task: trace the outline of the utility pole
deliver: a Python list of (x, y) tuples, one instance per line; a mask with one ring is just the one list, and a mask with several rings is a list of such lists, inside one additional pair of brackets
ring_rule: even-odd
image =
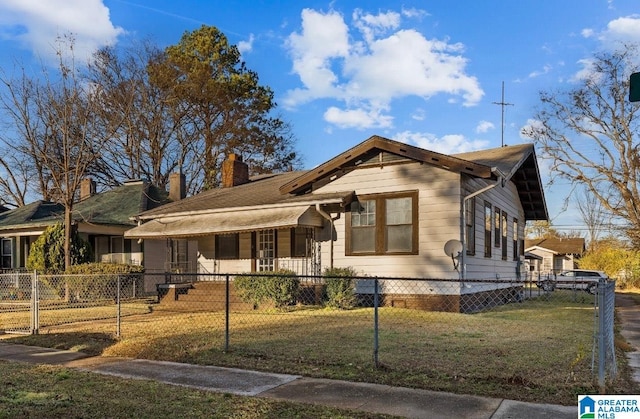
[(501, 125), (501, 146), (504, 147), (504, 124), (505, 106), (515, 106), (511, 103), (507, 103), (505, 102), (504, 93), (504, 80), (502, 83), (502, 93), (501, 102), (493, 102), (493, 104), (500, 105), (501, 107), (502, 112)]

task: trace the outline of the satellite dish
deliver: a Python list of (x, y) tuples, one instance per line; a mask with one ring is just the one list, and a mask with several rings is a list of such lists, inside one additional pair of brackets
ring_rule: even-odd
[(458, 271), (459, 259), (463, 249), (463, 245), (461, 241), (453, 239), (446, 242), (444, 248), (444, 253), (451, 257), (453, 264), (454, 270)]
[(444, 250), (445, 254), (453, 258), (458, 258), (463, 249), (463, 245), (461, 241), (455, 239), (451, 239), (453, 240), (450, 240), (445, 243)]

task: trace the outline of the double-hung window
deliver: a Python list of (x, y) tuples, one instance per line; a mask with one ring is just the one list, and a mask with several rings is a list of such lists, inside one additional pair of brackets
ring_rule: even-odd
[(492, 228), (493, 230), (492, 206), (489, 202), (485, 201), (485, 211), (484, 215), (485, 223), (484, 246), (484, 256), (488, 258), (492, 257)]
[(313, 231), (312, 229), (304, 227), (298, 227), (291, 229), (291, 257), (309, 257), (311, 254), (311, 243)]
[(498, 207), (494, 207), (494, 246), (498, 248), (500, 247), (502, 239), (501, 216), (501, 211)]
[(508, 256), (507, 245), (508, 238), (507, 237), (508, 223), (507, 219), (508, 220), (506, 211), (502, 211), (501, 214), (502, 239), (502, 258), (503, 260), (507, 260)]
[(402, 193), (366, 195), (361, 196), (351, 204), (350, 211), (346, 218), (347, 255), (418, 254), (418, 192), (404, 192)]
[(465, 201), (465, 233), (466, 253), (469, 255), (475, 255), (475, 197)]
[(513, 260), (515, 261), (519, 259), (518, 239), (518, 221), (515, 217), (513, 220), (513, 231), (512, 235), (513, 239)]

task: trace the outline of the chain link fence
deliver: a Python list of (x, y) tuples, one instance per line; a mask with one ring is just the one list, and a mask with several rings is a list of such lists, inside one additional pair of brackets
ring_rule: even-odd
[(105, 333), (130, 342), (130, 352), (119, 355), (162, 359), (163, 353), (173, 353), (173, 361), (236, 363), (232, 366), (261, 369), (276, 367), (283, 372), (313, 375), (319, 370), (340, 368), (341, 374), (357, 378), (366, 370), (382, 368), (404, 376), (401, 384), (420, 386), (406, 377), (424, 380), (446, 379), (456, 385), (485, 379), (488, 371), (507, 384), (519, 383), (535, 388), (537, 377), (558, 373), (558, 380), (569, 380), (589, 368), (589, 351), (592, 355), (591, 376), (602, 373), (615, 377), (615, 350), (613, 346), (613, 311), (615, 283), (611, 282), (593, 288), (587, 283), (557, 281), (551, 286), (538, 279), (508, 280), (464, 280), (360, 277), (295, 276), (284, 273), (231, 275), (227, 274), (36, 275), (32, 273), (0, 274), (0, 333)]

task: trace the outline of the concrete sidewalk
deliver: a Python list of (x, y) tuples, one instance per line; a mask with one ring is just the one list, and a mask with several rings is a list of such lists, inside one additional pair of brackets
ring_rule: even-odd
[(629, 365), (632, 370), (632, 377), (634, 382), (640, 383), (640, 305), (636, 304), (632, 297), (628, 295), (617, 293), (615, 302), (618, 316), (622, 325), (621, 334), (625, 339), (634, 349), (633, 351), (625, 352)]
[(563, 406), (519, 402), (508, 400), (395, 387), (383, 385), (301, 377), (293, 375), (276, 374), (227, 368), (135, 359), (96, 357), (88, 357), (81, 353), (0, 342), (0, 359), (15, 362), (61, 365), (70, 368), (131, 379), (145, 379), (210, 391), (268, 398), (336, 407), (409, 418), (435, 418), (440, 419), (479, 418), (504, 419), (531, 418), (576, 418), (578, 413), (577, 406)]

